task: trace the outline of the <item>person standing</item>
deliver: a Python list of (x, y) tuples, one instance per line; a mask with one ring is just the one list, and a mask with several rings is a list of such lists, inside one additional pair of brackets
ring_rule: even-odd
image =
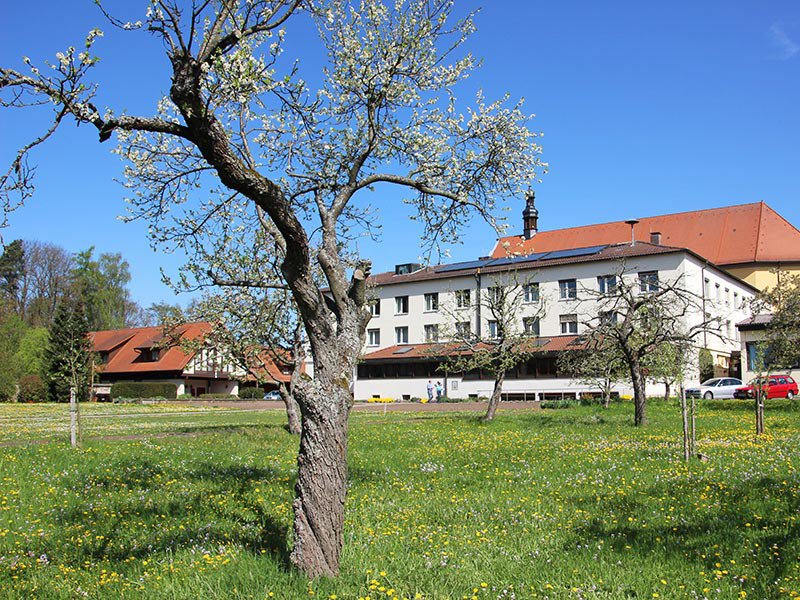
[(437, 381), (435, 389), (436, 389), (436, 402), (440, 402), (443, 395), (443, 387), (441, 381)]
[(428, 402), (432, 402), (433, 401), (434, 393), (434, 386), (431, 380), (429, 380), (427, 384), (427, 390)]

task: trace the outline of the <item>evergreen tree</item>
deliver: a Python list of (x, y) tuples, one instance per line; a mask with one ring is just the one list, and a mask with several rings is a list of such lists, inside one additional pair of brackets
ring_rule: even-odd
[(70, 388), (75, 387), (79, 400), (87, 399), (90, 380), (90, 347), (87, 335), (88, 329), (84, 306), (80, 300), (65, 297), (58, 306), (50, 333), (50, 344), (46, 357), (48, 368), (47, 376), (48, 392), (48, 400), (55, 402), (68, 402), (70, 395)]
[(24, 275), (24, 252), (22, 240), (17, 239), (6, 246), (0, 258), (0, 296), (4, 298), (15, 298), (19, 288), (19, 283)]

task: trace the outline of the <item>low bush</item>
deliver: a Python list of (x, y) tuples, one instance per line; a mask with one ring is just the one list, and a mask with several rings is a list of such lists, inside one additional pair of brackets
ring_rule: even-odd
[(211, 393), (206, 393), (199, 396), (200, 399), (215, 399), (236, 400), (240, 397), (233, 394)]
[(263, 389), (259, 387), (243, 387), (239, 389), (239, 393), (238, 397), (242, 399), (262, 399), (265, 393)]
[(463, 402), (476, 401), (476, 399), (464, 398), (441, 396), (437, 401), (441, 403), (458, 403)]
[(545, 400), (541, 402), (540, 407), (544, 409), (565, 409), (580, 405), (580, 401), (574, 400)]
[(194, 396), (190, 393), (184, 393), (177, 396), (177, 399), (182, 400), (189, 400), (194, 398)]
[(396, 401), (392, 398), (384, 397), (377, 398), (373, 397), (373, 398), (366, 399), (368, 403), (392, 403)]
[(47, 398), (47, 388), (45, 384), (38, 375), (28, 375), (20, 379), (19, 384), (19, 402), (44, 402)]
[(116, 400), (124, 398), (148, 399), (161, 398), (174, 400), (177, 396), (177, 388), (173, 383), (159, 382), (116, 382), (111, 387), (111, 396), (112, 400)]

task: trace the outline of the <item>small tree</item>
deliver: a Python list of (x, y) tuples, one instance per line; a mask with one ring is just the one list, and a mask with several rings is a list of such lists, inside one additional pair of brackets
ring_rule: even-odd
[(708, 321), (687, 325), (687, 316), (691, 314), (703, 314), (701, 299), (683, 287), (680, 279), (674, 281), (642, 282), (633, 274), (626, 273), (625, 264), (621, 263), (613, 276), (607, 277), (605, 289), (601, 291), (590, 289), (584, 290), (584, 302), (591, 301), (591, 307), (584, 322), (586, 328), (584, 336), (588, 342), (607, 352), (609, 357), (622, 356), (634, 391), (634, 425), (639, 426), (646, 424), (646, 372), (649, 356), (664, 345), (690, 345), (697, 334), (707, 327)]
[[(485, 370), (493, 374), (494, 381), (492, 394), (483, 421), (493, 420), (502, 395), (502, 391), (507, 373), (529, 358), (536, 349), (534, 338), (538, 335), (538, 322), (545, 313), (544, 301), (538, 297), (538, 287), (536, 287), (536, 301), (531, 298), (533, 286), (537, 286), (530, 276), (523, 278), (519, 272), (513, 272), (496, 275), (492, 280), (492, 286), (483, 291), (479, 290), (475, 303), (476, 314), (488, 318), (488, 326), (485, 330), (479, 322), (478, 328), (457, 326), (462, 317), (455, 306), (443, 306), (443, 311), (450, 324), (443, 332), (454, 343), (443, 347), (449, 350), (441, 367), (450, 372), (465, 372), (473, 370)], [(531, 306), (533, 310), (522, 311), (524, 306)]]
[(599, 388), (602, 394), (602, 406), (607, 409), (611, 401), (612, 391), (616, 384), (625, 379), (628, 373), (626, 364), (616, 345), (610, 341), (596, 336), (590, 339), (583, 341), (576, 348), (565, 351), (559, 357), (558, 363), (560, 370), (570, 375), (584, 385)]
[(63, 299), (57, 308), (50, 334), (50, 345), (47, 352), (48, 372), (48, 397), (50, 401), (63, 402), (68, 399), (70, 404), (70, 420), (71, 442), (74, 447), (81, 444), (79, 408), (79, 403), (86, 400), (89, 395), (93, 378), (88, 330), (84, 307), (80, 301), (68, 297)]
[(699, 376), (700, 382), (703, 382), (714, 377), (714, 366), (713, 357), (710, 351), (703, 347), (699, 352)]
[[(301, 434), (301, 425), (297, 403), (292, 394), (301, 376), (305, 357), (302, 329), (290, 296), (286, 290), (273, 290), (252, 286), (226, 286), (204, 296), (192, 309), (192, 316), (212, 322), (213, 328), (204, 340), (221, 349), (260, 384), (269, 382), (277, 385), (286, 406), (289, 432), (293, 434)], [(272, 375), (272, 369), (278, 365), (291, 363), (293, 367), (289, 385)], [(287, 341), (291, 341), (291, 348), (287, 348)]]

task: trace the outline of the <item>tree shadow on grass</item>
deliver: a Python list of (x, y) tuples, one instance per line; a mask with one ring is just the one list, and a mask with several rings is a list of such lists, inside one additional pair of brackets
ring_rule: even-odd
[[(641, 556), (656, 554), (688, 561), (700, 561), (709, 573), (713, 573), (718, 563), (730, 565), (729, 559), (748, 559), (762, 584), (781, 580), (793, 563), (791, 556), (800, 554), (800, 522), (792, 519), (800, 510), (800, 498), (786, 492), (781, 481), (767, 476), (734, 487), (715, 490), (725, 501), (711, 500), (707, 510), (693, 510), (687, 507), (681, 512), (672, 513), (675, 521), (661, 525), (643, 527), (638, 518), (652, 514), (652, 505), (626, 497), (597, 498), (593, 496), (574, 499), (578, 505), (603, 504), (608, 515), (615, 515), (617, 523), (597, 517), (584, 526), (576, 529), (563, 549), (570, 550), (581, 544), (602, 542), (620, 552), (632, 552)], [(650, 498), (672, 497), (676, 491), (667, 485), (658, 485), (641, 494)], [(696, 479), (689, 490), (681, 489), (696, 499), (702, 498), (709, 481)]]
[(65, 544), (43, 538), (41, 546), (49, 552), (60, 545), (66, 554), (59, 559), (66, 564), (81, 565), (86, 561), (124, 561), (183, 550), (217, 552), (221, 546), (238, 546), (255, 555), (271, 554), (287, 569), (289, 564), (289, 525), (265, 503), (254, 497), (257, 485), (292, 489), (294, 477), (286, 481), (286, 474), (271, 468), (234, 464), (221, 465), (209, 462), (196, 463), (183, 468), (165, 468), (151, 460), (124, 460), (113, 465), (116, 475), (101, 473), (88, 479), (86, 498), (76, 505), (61, 511), (56, 521), (65, 529), (74, 531), (78, 525), (91, 534), (82, 538), (80, 544)]

